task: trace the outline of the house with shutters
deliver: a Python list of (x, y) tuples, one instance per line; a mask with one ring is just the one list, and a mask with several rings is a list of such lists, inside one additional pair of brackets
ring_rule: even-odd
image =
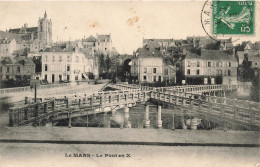
[(176, 68), (174, 64), (168, 59), (164, 58), (160, 50), (148, 48), (139, 48), (134, 54), (131, 65), (131, 74), (132, 82), (146, 83), (163, 82), (176, 82)]

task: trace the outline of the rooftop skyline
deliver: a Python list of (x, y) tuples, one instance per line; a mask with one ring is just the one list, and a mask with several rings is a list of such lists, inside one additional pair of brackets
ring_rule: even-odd
[[(101, 34), (111, 34), (113, 45), (120, 53), (126, 53), (130, 54), (139, 47), (142, 47), (142, 42), (143, 38), (163, 38), (184, 39), (188, 36), (206, 36), (201, 24), (200, 16), (204, 1), (192, 1), (154, 2), (85, 2), (57, 2), (59, 1), (35, 2), (0, 2), (0, 15), (5, 17), (0, 17), (0, 30), (4, 31), (13, 28), (21, 28), (26, 22), (29, 27), (37, 27), (39, 17), (43, 18), (45, 10), (46, 10), (48, 18), (52, 20), (53, 37), (53, 41), (65, 41), (79, 39), (92, 35)], [(249, 40), (253, 42), (260, 39), (260, 30), (259, 25), (255, 24), (255, 36), (242, 37), (238, 42)], [(257, 1), (255, 11), (256, 18), (260, 17), (260, 11), (258, 7), (260, 3), (259, 1)]]

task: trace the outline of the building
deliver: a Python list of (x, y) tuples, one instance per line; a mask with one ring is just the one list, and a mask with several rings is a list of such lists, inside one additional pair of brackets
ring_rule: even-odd
[(12, 57), (8, 56), (9, 57), (3, 57), (0, 61), (0, 81), (11, 80), (9, 79), (18, 80), (22, 78), (30, 79), (34, 77), (35, 73), (35, 65), (30, 58), (23, 56)]
[(168, 60), (165, 59), (160, 51), (155, 49), (151, 50), (147, 48), (138, 48), (132, 59), (131, 68), (131, 72), (132, 82), (136, 82), (138, 81), (143, 83), (148, 82), (146, 83), (159, 82), (165, 81), (170, 82), (175, 82), (176, 80), (176, 69), (174, 65)]
[(8, 32), (11, 34), (15, 34), (19, 36), (21, 40), (17, 40), (17, 50), (28, 48), (32, 51), (37, 52), (41, 50), (44, 50), (46, 46), (50, 46), (52, 43), (52, 23), (51, 19), (48, 19), (46, 11), (45, 10), (44, 17), (42, 18), (39, 17), (39, 18), (37, 27), (28, 27), (28, 24), (26, 23), (20, 28), (11, 29), (10, 28)]
[(237, 46), (236, 47), (236, 51), (237, 49), (236, 55), (240, 66), (242, 64), (244, 60), (246, 60), (250, 57), (254, 57), (258, 55), (259, 53), (260, 55), (260, 46), (259, 42), (257, 42), (254, 44), (253, 44), (249, 41), (245, 41), (247, 42), (242, 42), (242, 44)]
[(260, 69), (260, 54), (256, 54), (258, 55), (249, 56), (247, 61), (249, 62), (250, 66), (250, 68), (255, 69)]
[(2, 57), (11, 56), (16, 49), (16, 40), (11, 38), (11, 39), (6, 38), (4, 39), (0, 39), (0, 60)]
[(191, 85), (200, 84), (236, 84), (237, 82), (237, 71), (238, 63), (234, 55), (229, 53), (229, 52), (217, 50), (201, 50), (201, 55), (189, 52), (185, 55), (181, 61), (181, 79), (178, 80), (180, 84), (180, 81), (182, 81), (182, 84), (187, 84)]
[(96, 69), (97, 67), (95, 63), (96, 63), (94, 59), (90, 57), (85, 55), (84, 53), (80, 52), (78, 48), (68, 48), (65, 50), (61, 49), (58, 47), (54, 47), (49, 50), (49, 51), (39, 53), (41, 54), (42, 62), (42, 71), (41, 78), (49, 83), (52, 83), (64, 81), (80, 81), (86, 79), (88, 79), (88, 73), (92, 73), (96, 74)]
[(83, 49), (84, 48), (85, 48), (94, 49), (92, 50), (96, 53), (94, 54), (102, 54), (106, 57), (107, 56), (111, 57), (111, 51), (113, 51), (112, 43), (111, 34), (102, 35), (98, 34), (96, 34), (96, 37), (92, 36), (92, 35), (87, 38), (84, 37), (82, 40)]

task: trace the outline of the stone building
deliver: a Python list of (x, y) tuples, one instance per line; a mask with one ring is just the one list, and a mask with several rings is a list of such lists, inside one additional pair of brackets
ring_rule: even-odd
[(113, 51), (112, 47), (112, 43), (111, 34), (107, 34), (103, 35), (99, 34), (96, 34), (96, 37), (92, 36), (92, 35), (87, 38), (83, 38), (82, 41), (83, 47), (86, 48), (92, 48), (96, 55), (97, 54), (102, 54), (106, 57), (107, 56), (111, 57), (111, 51)]
[(16, 49), (16, 40), (14, 39), (10, 39), (6, 38), (4, 39), (0, 39), (0, 60), (3, 57), (7, 56), (11, 56)]
[(50, 46), (52, 43), (52, 23), (51, 19), (48, 19), (46, 11), (45, 10), (44, 17), (42, 18), (39, 17), (39, 18), (37, 27), (28, 27), (28, 25), (26, 22), (21, 28), (9, 29), (9, 33), (18, 35), (20, 38), (20, 40), (17, 40), (17, 50), (21, 50), (27, 48), (34, 52), (37, 52), (41, 50), (44, 50), (46, 46)]
[(185, 55), (181, 61), (181, 67), (180, 65), (181, 75), (180, 80), (178, 80), (180, 84), (180, 82), (191, 85), (200, 84), (236, 84), (237, 82), (237, 71), (238, 63), (234, 55), (230, 53), (225, 51), (215, 50), (201, 50), (201, 54), (200, 55), (193, 53), (189, 52)]
[(29, 79), (33, 78), (35, 74), (35, 65), (30, 58), (23, 56), (12, 57), (8, 56), (9, 57), (5, 57), (0, 60), (0, 77), (1, 81), (12, 79), (16, 80), (23, 77)]
[(150, 83), (155, 82), (160, 82), (164, 81), (171, 82), (176, 82), (176, 69), (174, 65), (169, 61), (165, 59), (160, 51), (155, 49), (156, 50), (152, 50), (145, 48), (138, 48), (132, 59), (131, 66), (131, 72), (132, 82), (138, 82), (136, 81), (142, 82), (146, 82)]
[(94, 68), (98, 68), (95, 64), (95, 59), (92, 58), (79, 51), (77, 48), (68, 48), (65, 50), (63, 50), (57, 47), (53, 47), (48, 51), (38, 53), (41, 55), (42, 61), (42, 70), (41, 79), (47, 81), (49, 82), (47, 83), (53, 83), (63, 81), (80, 81), (86, 79), (88, 79), (88, 73), (91, 72), (95, 75), (97, 70)]

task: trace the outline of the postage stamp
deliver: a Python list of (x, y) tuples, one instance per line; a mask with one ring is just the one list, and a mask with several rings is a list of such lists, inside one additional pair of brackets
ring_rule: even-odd
[(225, 1), (213, 0), (212, 3), (212, 32), (213, 34), (217, 34), (242, 35), (254, 35), (255, 27), (255, 1)]

